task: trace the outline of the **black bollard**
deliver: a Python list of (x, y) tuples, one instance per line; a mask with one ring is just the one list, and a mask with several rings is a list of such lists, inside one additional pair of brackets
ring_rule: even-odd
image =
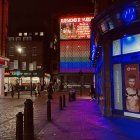
[(47, 120), (50, 121), (51, 121), (51, 103), (49, 99), (47, 102)]
[(18, 114), (16, 116), (16, 140), (23, 140), (23, 116), (22, 112), (18, 112)]
[(68, 97), (70, 103), (71, 101), (71, 93), (69, 91), (69, 99)]
[(33, 103), (31, 99), (26, 99), (26, 101), (24, 103), (25, 107), (24, 105), (24, 140), (34, 140), (34, 132), (33, 117)]
[(76, 91), (74, 91), (73, 96), (73, 101), (76, 101)]
[(66, 107), (65, 95), (63, 95), (63, 107)]
[(59, 101), (59, 105), (61, 111), (63, 109), (62, 102), (62, 96), (60, 96)]

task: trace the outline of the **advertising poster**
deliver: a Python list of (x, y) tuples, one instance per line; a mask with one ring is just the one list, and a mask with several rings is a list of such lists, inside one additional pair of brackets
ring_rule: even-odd
[(140, 101), (139, 96), (140, 98), (139, 94), (140, 96), (139, 83), (139, 65), (137, 64), (127, 64), (129, 65), (125, 65), (125, 71), (124, 69), (125, 75), (125, 85), (126, 91), (125, 89), (126, 103), (126, 110), (130, 112), (140, 112)]
[(61, 18), (60, 21), (60, 39), (64, 40), (67, 39), (65, 40), (70, 39), (90, 39), (90, 25), (91, 19), (94, 17), (76, 17), (72, 18)]

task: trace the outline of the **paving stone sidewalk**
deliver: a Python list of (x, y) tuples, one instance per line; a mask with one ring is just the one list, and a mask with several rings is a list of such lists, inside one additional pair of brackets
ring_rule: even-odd
[(131, 120), (119, 118), (115, 118), (109, 117), (109, 118), (102, 116), (98, 104), (94, 101), (90, 101), (90, 97), (89, 97), (88, 93), (83, 94), (83, 96), (78, 96), (76, 101), (68, 102), (68, 96), (66, 96), (66, 106), (63, 110), (59, 110), (59, 97), (64, 94), (67, 95), (69, 94), (66, 92), (58, 92), (53, 95), (53, 100), (51, 101), (52, 107), (52, 122), (47, 122), (47, 94), (43, 92), (41, 96), (35, 97), (36, 96), (31, 97), (29, 93), (21, 95), (20, 99), (17, 99), (17, 94), (13, 99), (9, 96), (0, 98), (0, 104), (1, 102), (0, 111), (1, 109), (0, 116), (0, 140), (16, 140), (15, 136), (16, 118), (16, 114), (19, 112), (23, 112), (24, 108), (24, 103), (27, 98), (33, 99), (34, 111), (34, 124), (35, 140), (108, 140), (106, 139), (115, 140), (140, 140), (140, 122), (135, 120)]
[(35, 96), (31, 97), (29, 93), (26, 93), (26, 94), (22, 92), (19, 99), (18, 98), (17, 94), (15, 92), (15, 94), (14, 98), (10, 97), (12, 96), (8, 94), (8, 96), (0, 96), (0, 140), (16, 140), (15, 136), (16, 132), (16, 114), (19, 112), (23, 112), (24, 108), (24, 103), (27, 98), (30, 99), (35, 100)]
[(133, 120), (124, 119), (120, 118), (111, 118), (113, 117), (108, 118), (104, 117), (100, 112), (99, 106), (97, 105), (96, 101), (90, 101), (90, 97), (88, 96), (82, 96), (77, 97), (77, 100), (72, 102), (67, 102), (67, 104), (64, 110), (60, 111), (59, 108), (59, 97), (60, 93), (59, 93), (57, 98), (56, 95), (52, 101), (52, 122), (47, 122), (46, 117), (46, 103), (41, 103), (38, 98), (38, 103), (43, 105), (41, 106), (42, 110), (38, 110), (37, 114), (39, 113), (38, 117), (35, 117), (35, 125), (39, 127), (35, 127), (35, 140), (109, 140), (140, 140), (140, 122)]

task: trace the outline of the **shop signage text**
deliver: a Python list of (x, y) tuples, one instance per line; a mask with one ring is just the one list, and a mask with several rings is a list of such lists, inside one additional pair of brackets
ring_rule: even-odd
[(34, 73), (28, 72), (21, 72), (17, 71), (14, 71), (10, 72), (5, 72), (5, 76), (32, 76), (30, 75), (35, 76), (39, 75), (36, 73), (38, 72), (32, 72)]

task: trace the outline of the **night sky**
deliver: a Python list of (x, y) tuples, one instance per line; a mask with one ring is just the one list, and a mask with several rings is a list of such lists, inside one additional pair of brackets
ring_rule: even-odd
[(51, 23), (50, 21), (52, 18), (54, 16), (59, 14), (64, 15), (70, 13), (76, 14), (77, 13), (92, 13), (93, 6), (91, 0), (48, 0), (11, 0), (9, 6), (9, 35), (14, 34), (12, 33), (17, 32), (27, 29), (25, 30), (35, 29), (33, 30), (40, 28), (44, 29), (44, 26), (48, 26), (48, 30)]

